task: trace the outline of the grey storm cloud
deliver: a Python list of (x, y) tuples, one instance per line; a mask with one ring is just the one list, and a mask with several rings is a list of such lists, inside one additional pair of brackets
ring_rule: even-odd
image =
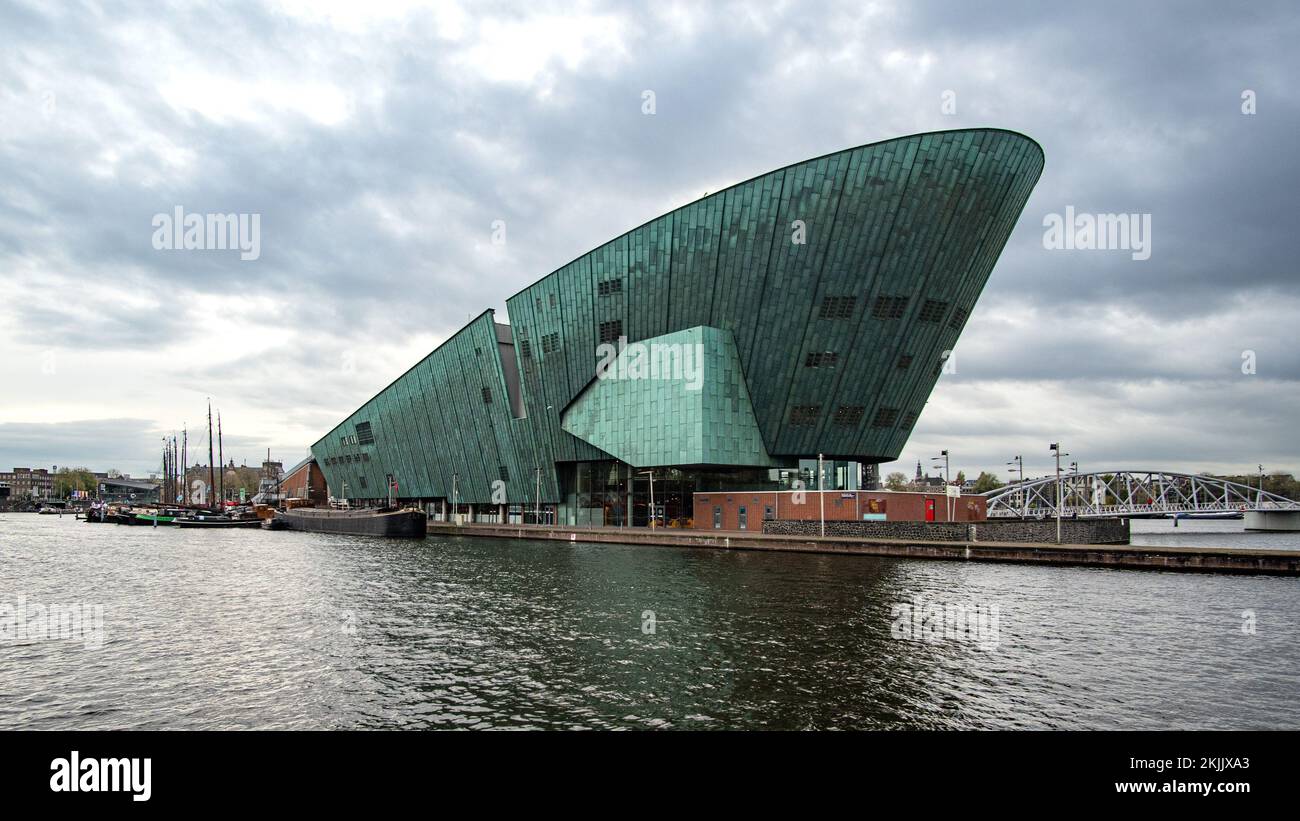
[[(1215, 398), (1168, 415), (1192, 430), (1215, 431), (1213, 415), (1249, 399), (1267, 408), (1295, 399), (1300, 362), (1293, 343), (1298, 273), (1290, 228), (1297, 214), (1300, 17), (1288, 3), (1108, 3), (1047, 8), (1035, 3), (695, 4), (672, 12), (655, 4), (593, 3), (570, 23), (563, 4), (474, 3), (458, 18), (447, 4), (392, 14), (287, 3), (169, 6), (165, 13), (114, 3), (62, 8), (8, 3), (0, 13), (0, 334), (22, 346), (31, 327), (48, 335), (29, 349), (91, 347), (125, 357), (172, 343), (213, 352), (156, 369), (194, 408), (202, 395), (239, 396), (248, 409), (289, 427), (243, 432), (238, 448), (297, 451), (414, 361), (374, 362), (417, 334), (443, 338), (480, 311), (621, 232), (710, 191), (807, 157), (917, 131), (992, 125), (1022, 131), (1044, 146), (1047, 167), (958, 345), (958, 373), (943, 377), (902, 459), (908, 461), (960, 432), (940, 422), (959, 396), (1006, 408), (1002, 431), (1041, 427), (1042, 409), (1066, 394), (1082, 409), (1115, 384), (1115, 401), (1133, 401), (1134, 386), (1186, 385), (1166, 394), (1183, 403), (1207, 389)], [(261, 219), (261, 256), (244, 262), (232, 251), (156, 251), (150, 220), (179, 206), (192, 213), (257, 213)], [(1043, 219), (1069, 207), (1081, 212), (1151, 214), (1152, 256), (1140, 262), (1125, 252), (1045, 249)], [(1094, 453), (1133, 449), (1162, 460), (1230, 462), (1230, 453), (1201, 444), (1190, 454), (1174, 428), (1135, 439), (1071, 416), (1068, 405), (1051, 419), (1095, 438)], [(20, 447), (11, 425), (40, 421), (12, 397), (45, 389), (21, 370), (0, 398), (0, 463), (48, 446), (48, 461), (86, 442), (38, 436)], [(1249, 449), (1300, 467), (1300, 448), (1283, 428), (1261, 420)], [(973, 466), (1006, 450), (998, 428), (977, 426), (961, 440)], [(214, 310), (231, 311), (270, 334), (249, 341), (214, 336)], [(176, 427), (167, 410), (141, 407), (109, 416), (151, 416), (158, 430)], [(1240, 356), (1248, 348), (1259, 355), (1259, 373), (1244, 383)], [(504, 247), (489, 240), (496, 219), (507, 225)], [(1246, 89), (1258, 96), (1255, 116), (1240, 111)], [(640, 112), (645, 89), (656, 95), (655, 116)], [(940, 111), (944, 93), (955, 94), (956, 114)], [(211, 297), (248, 300), (214, 308)]]
[[(135, 465), (149, 464), (147, 459), (157, 454), (161, 462), (162, 433), (156, 430), (151, 419), (112, 418), (73, 421), (62, 423), (0, 423), (0, 452), (9, 456), (13, 466), (40, 468), (63, 467), (88, 467), (94, 470), (117, 468), (125, 470)], [(59, 460), (56, 454), (69, 454), (71, 458)]]

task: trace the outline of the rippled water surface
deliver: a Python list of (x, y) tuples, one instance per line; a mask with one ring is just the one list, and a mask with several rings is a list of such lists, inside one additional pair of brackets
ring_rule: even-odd
[[(10, 618), (0, 645), (0, 728), (1176, 728), (1300, 728), (1300, 592), (1294, 579), (940, 562), (458, 538), (407, 542), (308, 534), (87, 525), (68, 517), (2, 514), (0, 518), (0, 616)], [(985, 648), (969, 640), (911, 641), (891, 638), (891, 605), (916, 599), (997, 609), (996, 642)], [(13, 620), (19, 602), (25, 609), (72, 604), (103, 607), (103, 639), (18, 637)]]

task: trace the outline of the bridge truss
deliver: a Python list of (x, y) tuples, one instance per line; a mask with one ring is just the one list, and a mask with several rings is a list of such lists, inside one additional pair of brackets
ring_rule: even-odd
[(1062, 517), (1092, 518), (1122, 516), (1157, 516), (1180, 513), (1222, 513), (1252, 511), (1300, 510), (1300, 502), (1250, 486), (1209, 476), (1160, 471), (1126, 470), (1063, 474), (1058, 481), (1054, 476), (1009, 485), (987, 495), (987, 515), (991, 518), (1024, 518), (1055, 517), (1059, 497)]

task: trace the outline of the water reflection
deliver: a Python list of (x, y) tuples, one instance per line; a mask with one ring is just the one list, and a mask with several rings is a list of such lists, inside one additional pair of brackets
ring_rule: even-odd
[[(287, 728), (371, 727), (682, 728), (1297, 727), (1300, 655), (1289, 638), (1300, 624), (1294, 580), (1183, 574), (454, 538), (412, 543), (307, 534), (125, 528), (11, 514), (0, 547), (0, 600), (103, 603), (107, 641), (97, 652), (63, 640), (0, 644), (0, 727)], [(891, 605), (919, 598), (932, 602), (998, 606), (997, 647), (962, 640), (908, 641), (891, 638)], [(1241, 630), (1246, 610), (1257, 613), (1255, 634)]]

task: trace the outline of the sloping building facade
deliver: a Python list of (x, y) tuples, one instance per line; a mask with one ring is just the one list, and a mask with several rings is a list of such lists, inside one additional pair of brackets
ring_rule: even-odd
[[(507, 300), (510, 325), (496, 322), (491, 310), (480, 315), (314, 444), (311, 450), (334, 495), (363, 499), (395, 498), (483, 505), (581, 505), (582, 494), (632, 483), (648, 469), (673, 470), (662, 478), (690, 476), (692, 490), (723, 488), (728, 480), (758, 487), (769, 473), (815, 455), (870, 464), (897, 459), (1043, 168), (1043, 152), (1033, 140), (1008, 130), (976, 129), (922, 134), (866, 145), (782, 168), (702, 198), (634, 229), (567, 264)], [(680, 374), (628, 386), (627, 348), (643, 347), (698, 355), (702, 374)]]

